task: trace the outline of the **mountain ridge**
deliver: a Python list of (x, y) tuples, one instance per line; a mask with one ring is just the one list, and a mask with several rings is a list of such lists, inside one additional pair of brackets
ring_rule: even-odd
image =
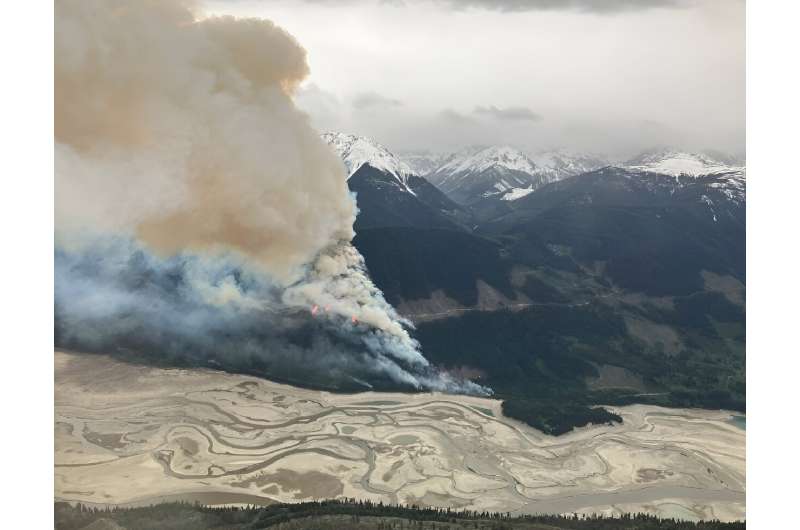
[[(746, 170), (675, 150), (612, 165), (569, 176), (536, 187), (528, 176), (488, 163), (462, 164), (481, 150), (476, 148), (460, 162), (449, 160), (454, 168), (489, 172), (489, 197), (473, 189), (474, 203), (459, 205), (422, 177), (410, 174), (402, 185), (396, 174), (373, 168), (366, 159), (347, 182), (359, 205), (354, 244), (363, 255), (369, 273), (388, 301), (417, 326), (414, 334), (432, 365), (474, 373), (508, 403), (507, 414), (555, 435), (588, 422), (605, 421), (600, 404), (649, 403), (666, 406), (744, 409)], [(516, 169), (524, 167), (516, 153), (495, 149), (496, 162)], [(518, 175), (524, 184), (500, 192), (491, 188), (491, 178), (509, 178)], [(569, 171), (582, 171), (578, 163), (565, 163)], [(625, 378), (605, 378), (611, 373), (626, 374)], [(525, 155), (532, 166), (539, 159)], [(510, 194), (520, 195), (512, 200), (501, 200)]]

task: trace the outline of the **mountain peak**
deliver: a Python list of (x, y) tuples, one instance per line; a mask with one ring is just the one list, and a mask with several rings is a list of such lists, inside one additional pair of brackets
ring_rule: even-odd
[(706, 154), (686, 152), (670, 148), (661, 148), (645, 152), (623, 164), (624, 167), (630, 170), (664, 174), (678, 177), (682, 175), (697, 177), (698, 176), (731, 171), (740, 170), (741, 168), (731, 166)]
[(495, 200), (514, 201), (531, 193), (542, 186), (555, 181), (605, 165), (605, 162), (560, 151), (543, 154), (535, 160), (518, 149), (505, 145), (485, 147), (474, 147), (466, 149), (449, 157), (436, 171), (429, 175), (431, 181), (458, 201), (470, 203), (486, 199)]
[(571, 149), (563, 148), (555, 148), (536, 153), (531, 158), (542, 171), (549, 170), (556, 174), (560, 179), (592, 171), (609, 165), (609, 161), (605, 156), (589, 152), (576, 151)]
[(508, 170), (534, 174), (537, 166), (521, 151), (509, 146), (491, 146), (480, 148), (470, 148), (455, 154), (439, 168), (437, 172), (457, 173), (462, 174), (480, 173), (490, 169)]
[(380, 143), (366, 137), (338, 132), (326, 132), (321, 135), (322, 139), (332, 147), (342, 160), (348, 172), (348, 180), (362, 165), (367, 164), (376, 169), (394, 176), (403, 186), (407, 188), (407, 178), (415, 173), (409, 165), (396, 156)]

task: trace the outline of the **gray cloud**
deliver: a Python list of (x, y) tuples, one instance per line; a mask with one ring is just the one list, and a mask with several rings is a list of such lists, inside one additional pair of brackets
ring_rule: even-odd
[(569, 10), (605, 14), (643, 10), (661, 7), (681, 7), (688, 3), (684, 0), (435, 0), (454, 9), (477, 8), (499, 11), (512, 12), (543, 10)]
[(475, 122), (471, 117), (460, 113), (452, 109), (443, 109), (438, 115), (443, 121), (455, 124), (470, 124)]
[[(695, 0), (370, 0), (303, 0), (307, 3), (327, 6), (369, 4), (374, 4), (401, 7), (412, 7), (421, 3), (432, 3), (444, 6), (451, 9), (481, 9), (505, 12), (519, 12), (543, 10), (556, 11), (573, 11), (600, 14), (611, 14), (659, 8), (671, 8), (684, 7), (690, 4)], [(239, 0), (223, 0), (223, 2), (235, 3)]]
[(399, 100), (383, 96), (374, 92), (366, 92), (355, 95), (351, 105), (357, 110), (367, 110), (377, 108), (394, 108), (403, 106), (403, 102)]
[(476, 114), (490, 117), (494, 119), (512, 121), (529, 121), (534, 122), (542, 120), (542, 116), (536, 113), (530, 109), (525, 107), (514, 107), (500, 108), (493, 106), (478, 106), (472, 111)]

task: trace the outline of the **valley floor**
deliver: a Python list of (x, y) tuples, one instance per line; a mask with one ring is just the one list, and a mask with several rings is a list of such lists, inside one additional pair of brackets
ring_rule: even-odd
[(140, 505), (169, 500), (188, 500), (211, 504), (265, 504), (337, 497), (348, 497), (395, 503), (518, 513), (597, 513), (646, 512), (664, 517), (733, 520), (745, 517), (745, 432), (731, 422), (731, 414), (723, 411), (669, 409), (639, 405), (608, 408), (623, 417), (623, 424), (585, 427), (556, 438), (502, 416), (500, 400), (439, 394), (362, 393), (345, 395), (296, 388), (253, 377), (199, 369), (166, 369), (126, 364), (104, 356), (55, 351), (55, 499), (94, 505)]

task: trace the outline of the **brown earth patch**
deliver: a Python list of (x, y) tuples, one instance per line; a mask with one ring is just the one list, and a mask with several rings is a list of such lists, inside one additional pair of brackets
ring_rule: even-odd
[(254, 484), (266, 493), (278, 484), (283, 491), (294, 491), (295, 499), (318, 498), (332, 498), (342, 494), (343, 490), (343, 484), (337, 477), (317, 471), (298, 472), (286, 469), (279, 469), (274, 473), (262, 473), (256, 476), (237, 482), (230, 483), (234, 486), (247, 488)]
[(676, 355), (683, 349), (683, 345), (677, 332), (672, 328), (662, 324), (658, 324), (647, 320), (626, 316), (624, 319), (627, 329), (630, 335), (644, 342), (649, 346), (656, 348), (661, 348), (666, 355)]
[(650, 482), (663, 479), (673, 475), (673, 471), (666, 470), (647, 468), (642, 468), (637, 470), (637, 482)]
[(199, 450), (198, 443), (194, 440), (190, 438), (186, 437), (181, 437), (174, 440), (180, 447), (184, 453), (189, 456), (193, 456), (197, 454)]
[(589, 388), (593, 390), (616, 388), (621, 388), (630, 389), (638, 391), (644, 391), (648, 389), (640, 376), (624, 368), (610, 365), (597, 366), (599, 376), (595, 378), (587, 378), (586, 383)]
[(724, 295), (728, 300), (737, 305), (744, 306), (746, 298), (746, 289), (743, 283), (731, 275), (720, 275), (707, 271), (702, 271), (701, 275), (703, 278), (706, 289), (718, 292)]

